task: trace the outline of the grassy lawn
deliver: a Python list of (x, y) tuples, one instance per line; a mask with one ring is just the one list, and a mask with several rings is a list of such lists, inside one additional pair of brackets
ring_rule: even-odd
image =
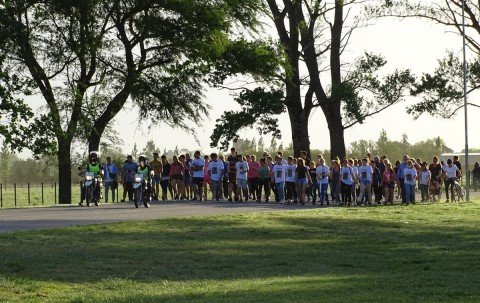
[(360, 208), (338, 208), (154, 220), (48, 230), (0, 234), (0, 302), (6, 302), (459, 302), (480, 302), (480, 226), (478, 222), (480, 207), (478, 202), (470, 204), (447, 204)]

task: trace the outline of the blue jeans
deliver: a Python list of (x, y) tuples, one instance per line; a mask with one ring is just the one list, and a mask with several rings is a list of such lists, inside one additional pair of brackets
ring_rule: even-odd
[(321, 183), (321, 180), (319, 184), (319, 187), (320, 203), (324, 204), (323, 203), (326, 197), (328, 201), (328, 196), (327, 192), (328, 188), (328, 183)]
[(109, 182), (105, 182), (105, 195), (104, 200), (105, 198), (105, 203), (108, 203), (109, 191), (110, 189), (112, 193), (112, 202), (115, 202), (115, 191), (116, 191), (113, 186), (113, 181)]
[(415, 203), (415, 184), (410, 184), (404, 183), (405, 193), (405, 203), (409, 204), (410, 203)]
[(279, 183), (275, 183), (276, 189), (279, 199), (280, 203), (281, 202), (285, 200), (284, 191), (284, 187), (285, 183), (283, 182), (277, 182)]

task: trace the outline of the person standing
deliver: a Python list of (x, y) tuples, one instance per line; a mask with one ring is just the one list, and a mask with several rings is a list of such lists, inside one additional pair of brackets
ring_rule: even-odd
[[(381, 204), (381, 202), (383, 194), (383, 190), (381, 185), (380, 184), (383, 174), (382, 175), (380, 171), (376, 166), (376, 162), (371, 160), (370, 164), (372, 168), (373, 172), (372, 177), (372, 194), (374, 195), (376, 204)], [(383, 160), (380, 162), (384, 164)]]
[(447, 159), (447, 164), (445, 167), (445, 180), (446, 200), (447, 198), (446, 203), (450, 202), (449, 201), (449, 189), (450, 187), (452, 202), (454, 199), (453, 188), (455, 181), (457, 177), (461, 176), (461, 172), (455, 164), (453, 164), (451, 159)]
[(258, 174), (258, 170), (260, 166), (260, 163), (256, 161), (256, 157), (257, 156), (253, 155), (250, 158), (250, 162), (247, 161), (248, 165), (248, 173), (247, 177), (248, 177), (249, 188), (250, 192), (249, 193), (253, 200), (260, 200), (260, 197), (256, 197), (258, 192), (259, 182)]
[(203, 189), (204, 175), (204, 171), (205, 161), (200, 156), (200, 151), (195, 151), (194, 156), (194, 158), (191, 163), (192, 171), (193, 171), (192, 175), (193, 179), (192, 179), (194, 187), (194, 194), (193, 201), (198, 199), (199, 201), (203, 201)]
[(299, 158), (298, 160), (297, 158), (296, 179), (297, 193), (299, 201), (302, 205), (305, 205), (305, 201), (306, 187), (308, 183), (312, 183), (312, 181), (309, 173), (308, 172), (308, 167), (305, 166), (305, 161), (303, 158)]
[(346, 159), (344, 159), (340, 171), (341, 180), (340, 185), (341, 196), (342, 201), (342, 205), (349, 206), (353, 205), (352, 204), (352, 186), (354, 183), (354, 174), (352, 169), (353, 168), (348, 165), (349, 161)]
[(116, 202), (115, 201), (115, 193), (118, 186), (117, 180), (116, 180), (118, 173), (118, 168), (113, 162), (112, 164), (112, 160), (110, 156), (109, 156), (105, 159), (107, 159), (107, 163), (103, 166), (105, 182), (105, 203), (108, 203), (109, 199), (109, 192), (111, 189), (112, 195), (112, 203)]
[(307, 199), (309, 203), (312, 198), (312, 205), (315, 205), (316, 203), (317, 192), (318, 184), (317, 179), (316, 166), (314, 161), (310, 161), (309, 165), (308, 172), (309, 173), (311, 182), (308, 184), (307, 191)]
[(333, 202), (337, 205), (339, 205), (341, 201), (340, 196), (340, 184), (341, 180), (340, 175), (340, 160), (337, 156), (336, 159), (335, 159), (331, 161), (330, 178), (330, 190), (332, 201)]
[(172, 160), (173, 160), (172, 164), (170, 166), (170, 172), (169, 177), (171, 181), (171, 185), (173, 190), (174, 196), (173, 194), (173, 199), (176, 200), (182, 199), (181, 195), (184, 189), (183, 186), (184, 174), (185, 170), (184, 169), (184, 165), (181, 163), (176, 155), (174, 155)]
[(428, 169), (427, 166), (427, 162), (423, 162), (421, 165), (421, 169), (419, 173), (419, 182), (422, 202), (430, 202), (429, 187), (430, 182), (431, 178), (431, 173)]
[[(162, 169), (160, 185), (162, 189), (162, 200), (166, 202), (167, 198), (168, 189), (170, 185), (170, 170), (171, 166), (167, 159), (165, 155), (162, 155), (161, 157)], [(173, 190), (171, 194), (173, 200)]]
[(127, 192), (130, 203), (134, 200), (134, 194), (133, 183), (135, 178), (135, 174), (137, 170), (138, 166), (138, 164), (134, 162), (132, 156), (128, 154), (127, 158), (127, 162), (124, 164), (123, 169), (124, 180), (125, 188)]
[(384, 199), (384, 203), (386, 206), (388, 202), (389, 203), (393, 205), (393, 200), (396, 182), (396, 180), (397, 180), (395, 171), (392, 167), (391, 163), (387, 161), (386, 168), (382, 177), (381, 186), (382, 188), (383, 186), (385, 201)]
[(295, 174), (297, 166), (293, 163), (293, 157), (289, 156), (287, 159), (286, 172), (285, 182), (286, 194), (286, 203), (288, 204), (293, 201), (295, 203), (297, 203), (297, 196), (295, 186), (296, 188), (296, 176)]
[(269, 204), (270, 188), (270, 184), (271, 176), (270, 169), (266, 162), (266, 158), (262, 158), (261, 160), (260, 158), (260, 166), (258, 170), (259, 183), (257, 195), (257, 202), (261, 202), (261, 197), (262, 187), (263, 187), (265, 194), (265, 202)]
[(363, 158), (361, 161), (362, 165), (358, 167), (360, 183), (360, 190), (359, 194), (357, 198), (357, 204), (363, 204), (364, 194), (366, 197), (365, 202), (371, 205), (371, 199), (372, 201), (371, 192), (371, 187), (373, 179), (373, 170), (372, 166), (368, 165), (367, 160), (368, 162), (367, 158)]
[(272, 181), (275, 185), (276, 195), (278, 204), (279, 203), (285, 203), (285, 194), (284, 190), (285, 182), (286, 167), (283, 163), (283, 160), (281, 156), (277, 156), (275, 164), (273, 165), (272, 172)]
[(218, 160), (218, 156), (215, 152), (210, 155), (211, 161), (208, 166), (208, 174), (210, 177), (211, 186), (212, 194), (212, 201), (214, 200), (218, 202), (221, 199), (223, 199), (223, 187), (224, 169), (224, 165), (223, 161)]
[(248, 195), (249, 197), (248, 191), (247, 176), (249, 169), (248, 163), (246, 162), (246, 158), (241, 155), (237, 155), (237, 161), (235, 165), (237, 185), (236, 197), (235, 202), (243, 202), (242, 196), (242, 192), (245, 200), (246, 201), (248, 201)]
[(405, 198), (405, 202), (404, 203), (402, 199), (402, 203), (409, 205), (410, 203), (415, 204), (415, 189), (416, 183), (417, 171), (413, 165), (413, 164), (412, 160), (407, 160), (406, 164), (406, 168), (403, 171), (403, 182), (404, 184), (403, 189)]
[(431, 187), (433, 188), (432, 201), (435, 202), (441, 198), (442, 182), (443, 170), (442, 166), (439, 162), (438, 156), (434, 156), (432, 162), (429, 166), (429, 170), (431, 175)]
[[(405, 177), (404, 173), (406, 168), (408, 167), (407, 162), (407, 160), (408, 162), (410, 157), (408, 155), (404, 155), (403, 158), (403, 162), (399, 165), (397, 175), (397, 180), (401, 190), (401, 193), (402, 203), (406, 203), (406, 195), (404, 183), (405, 181)], [(412, 162), (412, 166), (413, 168), (413, 164)]]
[(153, 199), (158, 201), (160, 186), (161, 179), (163, 166), (161, 161), (159, 160), (159, 156), (157, 152), (153, 152), (153, 159), (149, 164), (151, 167), (153, 171), (152, 184), (152, 195)]
[(237, 175), (236, 168), (236, 164), (238, 160), (236, 149), (237, 148), (233, 147), (231, 149), (231, 153), (227, 159), (228, 165), (228, 169), (227, 171), (229, 187), (228, 190), (228, 201), (232, 203), (232, 196), (233, 194), (235, 200), (238, 200), (238, 197), (236, 195), (237, 190), (236, 185), (237, 181), (236, 179)]
[(474, 191), (477, 191), (477, 189), (480, 185), (480, 167), (479, 162), (475, 162), (473, 172), (472, 170), (473, 179), (473, 183)]
[(328, 193), (327, 193), (329, 182), (330, 171), (329, 167), (325, 165), (323, 157), (319, 159), (319, 164), (316, 169), (316, 174), (317, 180), (314, 180), (317, 182), (319, 190), (319, 195), (320, 205), (323, 206), (324, 204), (325, 198), (326, 200), (326, 204), (329, 205)]

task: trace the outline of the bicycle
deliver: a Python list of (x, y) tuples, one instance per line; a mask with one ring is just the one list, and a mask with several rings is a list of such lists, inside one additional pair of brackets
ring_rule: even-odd
[(452, 201), (452, 202), (454, 201), (458, 202), (463, 201), (466, 194), (466, 192), (464, 188), (460, 185), (458, 181), (460, 179), (456, 178), (455, 178), (453, 186)]

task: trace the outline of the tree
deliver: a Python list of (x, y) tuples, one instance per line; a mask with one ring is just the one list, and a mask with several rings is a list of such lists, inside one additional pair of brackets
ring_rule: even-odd
[[(331, 155), (345, 156), (344, 130), (364, 121), (369, 117), (401, 101), (414, 79), (408, 70), (396, 71), (381, 78), (380, 71), (388, 63), (381, 56), (369, 53), (356, 60), (347, 68), (341, 59), (353, 30), (359, 26), (362, 20), (357, 16), (349, 25), (345, 23), (344, 9), (348, 8), (360, 11), (366, 1), (338, 1), (324, 2), (316, 0), (308, 1), (284, 0), (285, 1), (266, 0), (270, 16), (277, 32), (277, 36), (285, 61), (277, 65), (284, 71), (276, 74), (281, 84), (262, 91), (261, 104), (269, 102), (270, 107), (256, 106), (256, 100), (240, 103), (243, 107), (241, 111), (223, 116), (220, 125), (217, 129), (226, 129), (224, 133), (226, 138), (235, 140), (235, 133), (239, 128), (259, 125), (261, 134), (272, 133), (278, 140), (280, 136), (275, 120), (268, 120), (286, 110), (289, 116), (295, 156), (303, 149), (310, 155), (309, 118), (314, 107), (321, 107), (329, 128)], [(219, 136), (214, 132), (212, 143)], [(306, 76), (301, 70), (307, 70)]]
[[(45, 102), (44, 111), (34, 118), (27, 117), (30, 124), (27, 129), (34, 131), (23, 147), (33, 147), (37, 153), (56, 150), (59, 166), (59, 203), (70, 203), (71, 189), (71, 147), (74, 140), (88, 141), (90, 150), (98, 150), (102, 136), (110, 122), (130, 98), (138, 107), (142, 122), (153, 123), (164, 122), (179, 127), (188, 128), (184, 120), (200, 121), (200, 113), (206, 114), (208, 107), (202, 101), (202, 83), (209, 69), (210, 61), (221, 52), (234, 22), (247, 26), (257, 22), (253, 13), (257, 8), (257, 1), (207, 1), (193, 0), (159, 1), (92, 0), (78, 1), (12, 1), (0, 3), (0, 55), (5, 57), (10, 73), (18, 76), (22, 83), (27, 83), (40, 93)], [(13, 142), (18, 132), (14, 129), (7, 129), (6, 139)]]
[(12, 166), (12, 163), (14, 159), (13, 155), (8, 147), (6, 142), (5, 141), (2, 143), (2, 147), (0, 153), (0, 182), (4, 184), (10, 179), (11, 170)]
[(143, 154), (152, 159), (153, 155), (154, 152), (158, 152), (157, 148), (153, 140), (148, 140), (150, 141), (147, 141), (146, 145), (142, 151), (141, 154)]
[[(375, 17), (397, 17), (403, 19), (407, 17), (420, 18), (454, 29), (458, 34), (463, 35), (462, 8), (462, 1), (465, 5), (465, 21), (467, 46), (476, 57), (466, 62), (468, 87), (467, 95), (479, 90), (480, 86), (480, 2), (471, 0), (444, 0), (435, 2), (415, 1), (402, 1), (387, 1), (369, 8), (368, 14)], [(420, 117), (424, 112), (433, 116), (448, 119), (454, 117), (457, 112), (464, 107), (464, 90), (463, 71), (464, 65), (457, 52), (447, 51), (446, 57), (438, 60), (438, 64), (433, 73), (424, 73), (419, 81), (411, 91), (412, 95), (421, 97), (422, 100), (406, 111), (416, 118)], [(467, 101), (468, 106), (480, 107), (480, 103), (473, 101)]]

